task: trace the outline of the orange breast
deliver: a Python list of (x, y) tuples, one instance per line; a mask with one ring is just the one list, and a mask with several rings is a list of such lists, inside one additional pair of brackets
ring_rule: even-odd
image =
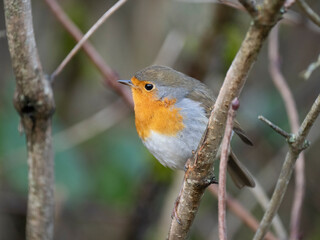
[(183, 119), (179, 108), (174, 107), (176, 100), (170, 100), (166, 98), (161, 101), (156, 99), (154, 95), (155, 91), (147, 92), (140, 88), (132, 88), (133, 97), (135, 106), (135, 122), (137, 131), (139, 135), (142, 139), (146, 139), (150, 134), (151, 130), (165, 135), (172, 136), (176, 135), (180, 131), (184, 128)]

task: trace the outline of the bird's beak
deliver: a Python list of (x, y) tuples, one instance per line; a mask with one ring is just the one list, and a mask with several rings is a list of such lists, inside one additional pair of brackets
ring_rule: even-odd
[(119, 83), (130, 86), (131, 87), (133, 87), (134, 86), (132, 82), (130, 81), (132, 80), (118, 80)]

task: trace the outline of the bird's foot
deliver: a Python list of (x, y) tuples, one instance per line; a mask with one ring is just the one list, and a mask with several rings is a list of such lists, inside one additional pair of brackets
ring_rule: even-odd
[(181, 225), (181, 220), (179, 216), (177, 211), (178, 209), (178, 208), (180, 201), (181, 193), (180, 191), (179, 195), (176, 200), (174, 204), (173, 212), (172, 213), (171, 217), (176, 219), (176, 221), (179, 222), (177, 223)]

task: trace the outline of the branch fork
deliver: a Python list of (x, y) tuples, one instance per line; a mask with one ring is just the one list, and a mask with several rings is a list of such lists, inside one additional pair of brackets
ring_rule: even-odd
[(292, 144), (289, 144), (290, 147), (283, 165), (282, 169), (272, 197), (267, 210), (264, 215), (261, 221), (259, 228), (255, 234), (253, 240), (260, 240), (264, 237), (270, 226), (271, 222), (279, 208), (286, 191), (287, 187), (293, 171), (295, 164), (296, 160), (301, 152), (308, 144), (306, 144), (305, 140), (314, 122), (319, 115), (320, 111), (320, 96), (319, 94), (311, 109), (305, 118), (299, 129), (298, 133), (294, 136), (295, 140)]
[(288, 143), (290, 147), (292, 147), (299, 152), (303, 151), (304, 150), (310, 146), (310, 141), (306, 140), (299, 146), (295, 146), (295, 144), (297, 140), (297, 135), (292, 133), (289, 133), (284, 130), (270, 121), (264, 117), (263, 116), (259, 116), (258, 119), (262, 121), (272, 128), (272, 129), (280, 135), (284, 137)]

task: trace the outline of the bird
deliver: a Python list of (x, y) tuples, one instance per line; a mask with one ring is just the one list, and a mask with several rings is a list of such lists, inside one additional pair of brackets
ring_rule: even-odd
[[(146, 147), (161, 164), (172, 169), (185, 169), (185, 164), (197, 148), (206, 129), (210, 115), (216, 99), (212, 90), (201, 82), (193, 78), (166, 66), (153, 65), (136, 72), (130, 80), (118, 80), (119, 83), (128, 85), (131, 89), (134, 104), (135, 124), (137, 132), (143, 143)], [(254, 187), (255, 183), (251, 174), (246, 168), (238, 159), (231, 149), (228, 159), (228, 171), (233, 181), (239, 189), (245, 186)], [(253, 145), (251, 140), (247, 137), (237, 121), (234, 121), (233, 132), (237, 134), (243, 142), (249, 145)]]

